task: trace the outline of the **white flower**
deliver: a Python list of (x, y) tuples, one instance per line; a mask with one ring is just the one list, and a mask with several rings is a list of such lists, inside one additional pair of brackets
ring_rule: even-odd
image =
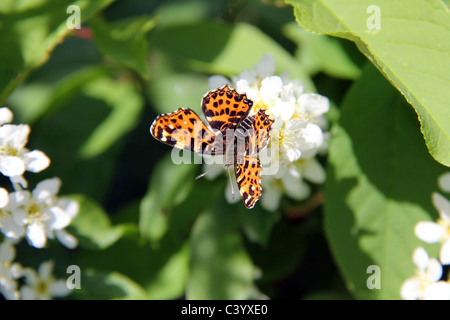
[(415, 227), (415, 233), (418, 238), (428, 243), (435, 243), (439, 242), (442, 243), (439, 256), (441, 263), (445, 265), (450, 263), (450, 202), (440, 194), (436, 192), (432, 194), (432, 200), (435, 207), (439, 213), (439, 218), (437, 222), (423, 221), (418, 223)]
[[(38, 150), (29, 151), (25, 147), (27, 143), (30, 131), (30, 127), (25, 124), (16, 125), (10, 124), (3, 124), (0, 128), (0, 172), (4, 175), (10, 177), (13, 182), (19, 181), (26, 188), (26, 182), (22, 176), (25, 171), (36, 172), (40, 172), (49, 166), (50, 160), (44, 153)], [(2, 108), (0, 111), (0, 123), (9, 122), (12, 118), (12, 113), (7, 109)]]
[(48, 300), (57, 297), (64, 297), (70, 294), (71, 290), (67, 286), (65, 280), (57, 279), (52, 275), (54, 264), (52, 261), (46, 261), (41, 264), (37, 273), (34, 269), (28, 268), (23, 270), (23, 275), (26, 283), (20, 288), (21, 300)]
[(5, 298), (9, 300), (17, 300), (19, 297), (19, 293), (17, 287), (17, 282), (15, 278), (14, 267), (13, 261), (15, 257), (15, 248), (9, 241), (5, 241), (0, 244), (0, 294)]
[(22, 238), (24, 234), (24, 230), (22, 226), (16, 223), (12, 215), (6, 208), (9, 202), (9, 195), (6, 189), (0, 187), (0, 231), (7, 237), (11, 239), (18, 239)]
[(450, 192), (450, 172), (447, 172), (443, 174), (438, 178), (438, 184), (441, 190), (448, 193)]
[(6, 123), (10, 123), (11, 122), (13, 118), (13, 114), (10, 109), (6, 108), (7, 107), (4, 107), (0, 108), (0, 125), (2, 125)]
[(446, 300), (450, 299), (450, 284), (443, 281), (439, 281), (442, 275), (442, 267), (438, 260), (433, 258), (430, 259), (424, 248), (420, 247), (415, 250), (413, 254), (413, 261), (417, 268), (417, 271), (415, 276), (406, 280), (403, 284), (400, 291), (402, 298), (406, 300), (418, 300), (416, 299), (429, 300), (442, 299)]
[[(326, 97), (313, 93), (305, 93), (302, 85), (297, 80), (292, 81), (283, 76), (275, 76), (275, 61), (272, 55), (266, 54), (252, 70), (244, 70), (238, 77), (232, 77), (232, 82), (221, 76), (214, 76), (209, 79), (210, 88), (215, 89), (228, 83), (239, 92), (244, 93), (254, 102), (251, 113), (255, 113), (263, 108), (275, 121), (272, 127), (271, 138), (267, 154), (271, 154), (271, 164), (280, 170), (273, 176), (264, 176), (270, 172), (263, 167), (262, 186), (264, 195), (261, 202), (264, 207), (275, 211), (283, 193), (295, 199), (302, 200), (308, 197), (310, 193), (310, 188), (303, 178), (312, 177), (313, 183), (323, 183), (325, 172), (316, 160), (312, 166), (304, 166), (302, 170), (298, 170), (306, 160), (313, 159), (319, 152), (323, 152), (327, 147), (326, 137), (328, 124), (324, 115), (329, 109), (329, 102)], [(310, 167), (314, 169), (314, 173), (307, 173)], [(320, 178), (313, 179), (319, 172)]]
[(10, 200), (6, 209), (10, 211), (13, 218), (16, 223), (24, 228), (27, 239), (31, 245), (37, 248), (43, 248), (46, 244), (48, 238), (52, 239), (56, 236), (61, 243), (69, 248), (74, 248), (77, 244), (76, 238), (69, 234), (64, 230), (78, 213), (79, 207), (78, 202), (62, 198), (61, 200), (56, 196), (60, 188), (61, 182), (59, 178), (45, 179), (37, 185), (31, 194), (29, 191), (18, 191), (10, 194)]

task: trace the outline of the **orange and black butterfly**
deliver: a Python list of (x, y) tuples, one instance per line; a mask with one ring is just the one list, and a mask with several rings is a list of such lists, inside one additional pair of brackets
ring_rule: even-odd
[(181, 108), (172, 113), (159, 115), (154, 121), (150, 128), (150, 132), (156, 139), (173, 147), (201, 154), (216, 155), (225, 155), (225, 168), (233, 165), (240, 194), (244, 203), (247, 208), (253, 208), (256, 202), (261, 196), (262, 191), (261, 182), (261, 162), (256, 156), (258, 152), (267, 146), (270, 136), (271, 127), (274, 121), (262, 108), (253, 115), (249, 115), (253, 105), (253, 101), (247, 98), (246, 94), (240, 94), (226, 85), (218, 89), (209, 92), (202, 98), (202, 111), (212, 130), (207, 127), (193, 110), (186, 108)]

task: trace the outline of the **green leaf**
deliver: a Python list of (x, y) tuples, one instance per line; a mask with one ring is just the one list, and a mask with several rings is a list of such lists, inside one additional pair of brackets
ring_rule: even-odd
[[(450, 50), (450, 22), (448, 9), (441, 0), (411, 0), (406, 5), (403, 1), (377, 0), (340, 1), (334, 0), (286, 0), (294, 6), (297, 21), (303, 28), (319, 34), (323, 33), (348, 39), (354, 41), (358, 47), (384, 75), (405, 97), (414, 108), (419, 116), (422, 132), (425, 138), (429, 151), (434, 158), (445, 165), (450, 167), (450, 118), (448, 114), (449, 88), (450, 61), (448, 57)], [(369, 29), (372, 19), (377, 18), (376, 13), (367, 10), (374, 4), (379, 8), (380, 29)]]
[(158, 77), (158, 81), (152, 81), (149, 90), (149, 97), (155, 105), (155, 107), (159, 113), (169, 113), (179, 108), (184, 107), (192, 109), (199, 114), (201, 114), (201, 100), (204, 94), (209, 91), (208, 80), (205, 76), (200, 76), (197, 74), (183, 74), (177, 73), (175, 74), (165, 74)]
[(145, 290), (146, 299), (174, 299), (183, 295), (189, 270), (189, 245), (185, 240), (186, 238), (175, 237), (171, 234), (161, 240), (156, 248), (149, 242), (137, 237), (133, 233), (123, 237), (113, 245), (104, 250), (98, 251), (83, 250), (78, 254), (76, 262), (82, 270), (87, 268), (100, 272), (118, 272), (128, 277)]
[(132, 69), (141, 75), (144, 79), (148, 79), (149, 76), (147, 62), (147, 43), (146, 36), (147, 32), (155, 26), (155, 21), (147, 16), (139, 16), (121, 20), (116, 22), (109, 23), (105, 22), (102, 18), (98, 17), (90, 21), (90, 25), (93, 31), (94, 40), (100, 50), (103, 54)]
[[(437, 176), (445, 169), (432, 159), (427, 151), (420, 133), (416, 115), (401, 96), (374, 67), (367, 63), (360, 80), (351, 89), (343, 105), (339, 123), (332, 131), (332, 138), (329, 144), (329, 164), (325, 189), (325, 224), (326, 234), (336, 261), (347, 283), (348, 289), (359, 299), (400, 299), (400, 287), (403, 281), (414, 275), (415, 268), (412, 262), (412, 253), (415, 248), (424, 245), (414, 234), (414, 227), (417, 221), (435, 219), (437, 214), (431, 203), (431, 193), (437, 189)], [(366, 271), (370, 265), (378, 265), (381, 271), (381, 289), (368, 290), (366, 283), (369, 276)]]
[(253, 281), (255, 269), (243, 245), (242, 240), (237, 228), (237, 214), (232, 211), (230, 206), (224, 205), (216, 206), (214, 210), (204, 212), (198, 218), (193, 227), (191, 238), (191, 268), (186, 291), (186, 297), (193, 300), (202, 299), (247, 299), (254, 298), (257, 293)]
[(135, 88), (132, 83), (124, 81), (116, 81), (104, 76), (103, 78), (98, 78), (88, 83), (83, 87), (82, 91), (86, 96), (104, 101), (112, 110), (104, 120), (98, 125), (85, 142), (79, 151), (81, 158), (93, 158), (104, 152), (109, 148), (128, 132), (135, 127), (138, 121), (143, 105), (142, 97), (137, 93)]
[(295, 23), (285, 25), (283, 32), (298, 45), (298, 49), (296, 54), (301, 65), (306, 69), (309, 74), (315, 74), (321, 71), (331, 76), (346, 79), (354, 79), (358, 78), (361, 72), (359, 68), (351, 58), (342, 45), (341, 40), (324, 35), (317, 35), (299, 28)]
[(112, 272), (99, 271), (91, 268), (86, 270), (81, 269), (81, 289), (74, 289), (73, 295), (76, 299), (85, 300), (125, 299), (133, 300), (142, 299), (148, 299), (146, 292), (141, 286), (128, 277), (118, 272), (110, 271)]
[(168, 224), (168, 216), (172, 208), (183, 201), (188, 195), (193, 185), (194, 180), (194, 166), (191, 164), (173, 164), (170, 155), (162, 159), (159, 164), (155, 167), (153, 176), (150, 182), (148, 191), (142, 200), (140, 210), (139, 228), (142, 235), (154, 241), (159, 240), (167, 232)]
[(273, 227), (277, 223), (280, 218), (279, 212), (272, 212), (261, 209), (261, 206), (256, 206), (250, 210), (246, 209), (240, 202), (238, 211), (241, 222), (242, 227), (248, 239), (259, 244), (263, 246), (267, 244)]
[(314, 91), (314, 86), (298, 61), (276, 42), (256, 27), (244, 23), (233, 25), (211, 22), (204, 22), (193, 24), (175, 26), (159, 30), (150, 39), (153, 46), (159, 49), (179, 63), (182, 61), (191, 68), (200, 72), (207, 72), (212, 74), (237, 75), (245, 69), (250, 69), (267, 53), (272, 53), (277, 63), (277, 70), (281, 72), (290, 71), (291, 77), (300, 79), (308, 91)]
[(84, 0), (74, 1), (64, 0), (56, 2), (49, 0), (25, 0), (18, 3), (13, 0), (6, 0), (0, 2), (0, 14), (1, 18), (0, 29), (0, 43), (8, 43), (8, 49), (0, 52), (0, 105), (3, 105), (6, 99), (14, 89), (26, 79), (32, 70), (40, 66), (48, 60), (53, 50), (72, 30), (68, 28), (66, 22), (70, 15), (66, 12), (69, 5), (79, 5), (81, 22), (86, 21), (94, 14), (113, 2), (113, 0), (104, 0), (96, 1)]
[[(190, 253), (189, 246), (186, 244), (181, 247), (180, 251), (175, 252), (167, 259), (162, 267), (154, 271), (152, 275), (152, 281), (149, 281), (146, 287), (147, 294), (149, 299), (172, 299), (180, 297), (184, 293), (187, 279), (189, 272), (189, 261)], [(162, 247), (156, 253), (160, 252), (166, 248)], [(154, 265), (158, 265), (158, 263), (154, 263)]]
[(70, 225), (74, 231), (74, 235), (78, 238), (80, 246), (87, 249), (103, 249), (110, 246), (120, 239), (128, 227), (126, 224), (112, 226), (110, 220), (102, 207), (92, 200), (83, 195), (74, 195), (69, 198), (77, 201), (80, 205), (79, 213)]

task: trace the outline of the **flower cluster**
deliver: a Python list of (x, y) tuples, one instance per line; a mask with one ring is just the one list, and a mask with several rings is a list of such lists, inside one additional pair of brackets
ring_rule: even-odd
[[(59, 178), (46, 179), (37, 184), (32, 191), (26, 190), (28, 184), (23, 175), (25, 171), (40, 172), (49, 166), (51, 160), (42, 152), (37, 150), (31, 151), (25, 148), (30, 130), (28, 125), (21, 124), (17, 125), (9, 124), (12, 120), (13, 114), (8, 108), (0, 108), (0, 172), (10, 178), (14, 192), (9, 192), (6, 188), (0, 187), (0, 293), (7, 299), (48, 299), (52, 297), (63, 296), (69, 293), (67, 287), (60, 281), (55, 280), (52, 275), (53, 262), (49, 261), (42, 263), (38, 273), (33, 268), (25, 268), (15, 261), (16, 250), (14, 245), (24, 238), (32, 246), (36, 248), (45, 248), (48, 239), (56, 238), (66, 247), (74, 249), (77, 245), (77, 239), (65, 230), (79, 211), (79, 202), (57, 196), (61, 183)], [(18, 280), (22, 279), (25, 284), (19, 288)]]
[[(402, 286), (401, 291), (401, 296), (405, 299), (416, 299), (433, 300), (437, 299), (450, 300), (450, 280), (442, 281), (443, 269), (443, 265), (450, 265), (450, 201), (435, 191), (432, 195), (433, 204), (439, 213), (438, 222), (422, 221), (415, 226), (415, 234), (419, 239), (428, 243), (437, 243), (441, 244), (439, 255), (439, 260), (434, 258), (430, 258), (428, 254), (424, 248), (420, 247), (415, 250), (413, 256), (413, 261), (417, 268), (417, 272), (416, 276), (406, 280)], [(438, 180), (440, 188), (446, 192), (450, 192), (450, 173), (444, 173)]]
[[(304, 180), (321, 185), (325, 180), (325, 171), (315, 156), (327, 149), (328, 123), (324, 115), (329, 109), (329, 101), (326, 97), (313, 93), (305, 93), (301, 82), (289, 80), (286, 76), (275, 76), (275, 60), (272, 55), (266, 54), (251, 71), (245, 69), (238, 77), (232, 77), (231, 81), (224, 77), (218, 75), (210, 77), (209, 84), (210, 88), (216, 88), (228, 83), (239, 92), (245, 93), (254, 103), (252, 114), (263, 108), (275, 121), (272, 126), (271, 141), (269, 145), (267, 154), (270, 154), (270, 169), (277, 168), (276, 172), (263, 169), (262, 174), (262, 185), (265, 192), (261, 200), (263, 207), (272, 211), (277, 209), (283, 193), (296, 200), (305, 200), (310, 194), (310, 185)], [(227, 190), (227, 195), (232, 194)]]

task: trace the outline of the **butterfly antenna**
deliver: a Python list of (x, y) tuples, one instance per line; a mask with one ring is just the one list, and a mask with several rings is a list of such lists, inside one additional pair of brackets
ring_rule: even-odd
[(195, 178), (197, 180), (203, 177), (207, 174), (213, 171), (218, 169), (218, 167), (214, 167), (216, 168), (213, 168), (199, 175)]
[(230, 171), (228, 168), (227, 172), (228, 171), (229, 178), (231, 187), (232, 196), (232, 200), (236, 199), (235, 198), (235, 196), (233, 184), (233, 180), (232, 180)]

